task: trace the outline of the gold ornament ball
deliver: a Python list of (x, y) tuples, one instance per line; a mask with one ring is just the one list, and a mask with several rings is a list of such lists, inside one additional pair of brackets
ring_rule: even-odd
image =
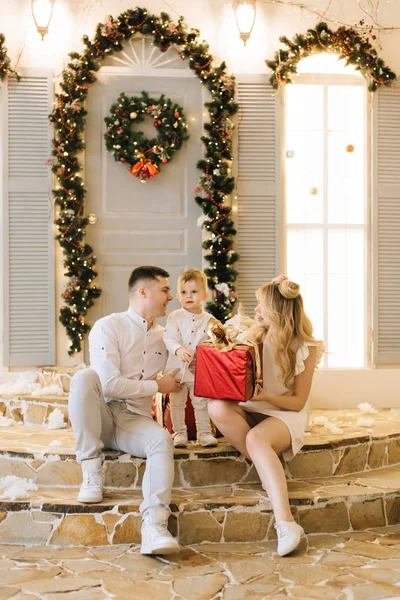
[(131, 112), (130, 115), (130, 119), (134, 120), (135, 119), (137, 118), (137, 113), (135, 112)]
[(346, 146), (346, 150), (348, 153), (352, 153), (354, 150), (355, 149), (353, 145), (350, 144)]
[(142, 179), (139, 181), (143, 184), (146, 184), (147, 180), (146, 182), (146, 179)]
[(313, 186), (310, 190), (310, 194), (313, 195), (317, 195), (318, 193), (318, 188), (314, 187)]

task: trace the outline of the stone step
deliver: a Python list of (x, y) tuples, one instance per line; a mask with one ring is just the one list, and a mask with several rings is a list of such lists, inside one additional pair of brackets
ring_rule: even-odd
[[(20, 543), (65, 546), (124, 544), (140, 542), (140, 510), (141, 494), (139, 490), (119, 491), (108, 491), (102, 503), (90, 505), (79, 504), (76, 500), (76, 490), (53, 487), (30, 492), (28, 497), (13, 501), (0, 499), (0, 543)], [(375, 471), (313, 480), (288, 481), (290, 501), (294, 517), (304, 528), (307, 533), (335, 533), (395, 525), (400, 521), (400, 497), (398, 467), (389, 467)], [(173, 489), (172, 510), (169, 526), (172, 533), (178, 536), (182, 545), (204, 542), (250, 542), (270, 540), (275, 538), (273, 513), (266, 494), (258, 484), (237, 484), (232, 486), (202, 487), (190, 489)]]
[[(300, 453), (291, 461), (286, 463), (285, 467), (288, 478), (296, 480), (320, 478), (373, 470), (392, 465), (400, 464), (400, 412), (382, 411), (374, 415), (375, 423), (371, 432), (355, 425), (359, 411), (348, 412), (346, 427), (341, 435), (333, 434), (327, 428), (314, 425), (305, 439), (306, 443)], [(30, 479), (42, 486), (55, 486), (77, 487), (81, 482), (81, 470), (75, 459), (75, 440), (71, 428), (53, 430), (14, 424), (9, 427), (0, 427), (0, 476), (13, 475)], [(188, 449), (175, 450), (175, 486), (185, 488), (259, 482), (258, 476), (250, 462), (239, 455), (237, 451), (221, 439), (217, 448), (204, 449), (190, 441)], [(105, 451), (105, 487), (112, 489), (136, 489), (140, 488), (146, 461), (115, 451)], [(332, 421), (337, 411), (314, 411), (313, 418), (325, 416)]]
[(45, 426), (48, 422), (51, 413), (58, 408), (63, 413), (65, 422), (69, 424), (68, 409), (68, 394), (56, 395), (49, 395), (34, 397), (32, 395), (16, 394), (3, 394), (0, 394), (0, 415), (10, 419), (16, 423), (31, 426)]

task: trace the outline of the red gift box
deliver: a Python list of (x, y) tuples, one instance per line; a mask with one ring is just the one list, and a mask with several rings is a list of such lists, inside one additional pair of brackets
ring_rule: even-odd
[(215, 399), (231, 400), (239, 402), (249, 401), (254, 395), (257, 383), (256, 376), (256, 347), (239, 343), (229, 351), (218, 351), (210, 341), (198, 345), (196, 351), (196, 361), (194, 393), (196, 396)]

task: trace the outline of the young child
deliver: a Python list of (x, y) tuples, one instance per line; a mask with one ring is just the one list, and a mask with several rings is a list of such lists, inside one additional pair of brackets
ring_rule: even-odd
[(179, 367), (181, 371), (181, 390), (170, 395), (171, 416), (174, 432), (174, 447), (186, 447), (188, 442), (187, 429), (185, 422), (185, 410), (188, 391), (191, 398), (196, 418), (197, 438), (198, 443), (205, 447), (215, 446), (218, 442), (212, 434), (208, 412), (208, 399), (194, 396), (194, 377), (188, 367), (194, 356), (197, 345), (208, 339), (207, 328), (209, 320), (213, 318), (211, 314), (205, 312), (202, 306), (208, 295), (207, 286), (207, 279), (203, 272), (196, 269), (190, 269), (179, 276), (177, 297), (182, 307), (169, 315), (164, 336), (164, 341), (169, 352), (167, 363), (165, 370), (166, 373)]
[(228, 440), (234, 446), (245, 456), (253, 461), (273, 508), (278, 538), (278, 554), (282, 557), (297, 548), (304, 530), (293, 519), (290, 508), (285, 474), (278, 453), (289, 462), (303, 446), (305, 432), (309, 418), (309, 396), (314, 372), (323, 355), (323, 343), (313, 338), (313, 327), (304, 310), (298, 285), (283, 275), (260, 287), (256, 295), (259, 303), (256, 309), (256, 325), (248, 332), (249, 339), (263, 343), (263, 387), (251, 401), (240, 403), (211, 399), (208, 412), (218, 428)]

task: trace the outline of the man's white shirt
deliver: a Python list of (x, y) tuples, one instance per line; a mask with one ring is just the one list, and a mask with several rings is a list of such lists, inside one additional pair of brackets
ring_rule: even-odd
[(166, 327), (164, 334), (164, 341), (169, 353), (165, 373), (177, 368), (181, 369), (180, 383), (193, 382), (194, 376), (183, 362), (177, 357), (175, 353), (178, 348), (182, 347), (191, 352), (195, 353), (197, 345), (207, 340), (208, 338), (207, 330), (209, 321), (212, 315), (203, 310), (200, 314), (194, 314), (182, 308), (171, 313), (168, 317)]
[(113, 399), (126, 400), (128, 408), (135, 413), (147, 416), (151, 415), (152, 398), (158, 391), (156, 376), (165, 368), (167, 353), (163, 337), (164, 328), (156, 323), (148, 330), (148, 324), (147, 320), (130, 308), (126, 311), (121, 313), (115, 313), (98, 320), (93, 327), (89, 335), (90, 364), (100, 377), (105, 400), (109, 401)]

